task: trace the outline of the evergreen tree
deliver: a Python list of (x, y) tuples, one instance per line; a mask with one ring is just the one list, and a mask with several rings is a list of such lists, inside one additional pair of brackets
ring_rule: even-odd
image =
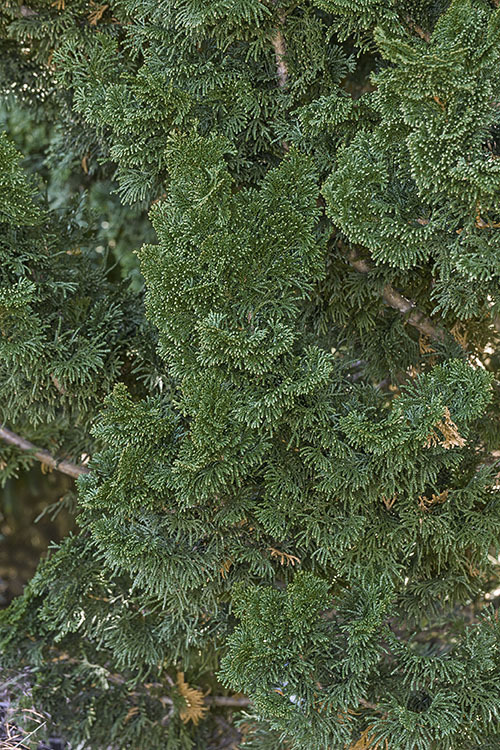
[[(77, 748), (212, 749), (240, 711), (241, 746), (253, 750), (493, 750), (500, 747), (500, 501), (497, 458), (500, 447), (500, 78), (500, 9), (496, 0), (283, 0), (116, 0), (102, 5), (86, 0), (36, 0), (25, 6), (11, 0), (0, 13), (6, 134), (0, 141), (1, 252), (0, 321), (0, 400), (4, 478), (37, 460), (78, 477), (77, 535), (71, 535), (44, 560), (23, 594), (1, 615), (1, 662), (5, 670), (27, 670), (31, 692), (21, 699), (47, 714), (47, 726)], [(103, 256), (98, 222), (105, 204), (124, 240)], [(36, 146), (19, 122), (22, 115), (43, 132)], [(131, 274), (133, 237), (142, 273)], [(24, 169), (12, 141), (26, 152)], [(143, 220), (147, 208), (154, 233)]]

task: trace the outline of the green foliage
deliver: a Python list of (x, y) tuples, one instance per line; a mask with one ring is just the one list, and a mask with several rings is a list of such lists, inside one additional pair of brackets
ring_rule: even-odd
[[(93, 443), (89, 435), (89, 426), (103, 397), (133, 363), (132, 345), (143, 323), (138, 296), (107, 280), (106, 271), (93, 249), (90, 232), (77, 219), (80, 208), (50, 213), (38, 198), (34, 183), (21, 170), (17, 152), (3, 134), (0, 144), (3, 154), (0, 177), (5, 198), (2, 208), (0, 250), (2, 261), (0, 276), (0, 358), (0, 419), (29, 439), (80, 459), (81, 453), (91, 453)], [(2, 446), (2, 480), (14, 473), (19, 460), (25, 466), (27, 457), (10, 447)]]
[(378, 121), (373, 128), (361, 129), (339, 150), (337, 167), (325, 183), (324, 192), (333, 222), (342, 229), (350, 241), (368, 247), (375, 261), (406, 269), (419, 264), (431, 264), (436, 278), (432, 296), (437, 310), (450, 311), (460, 318), (480, 317), (484, 308), (498, 310), (500, 255), (495, 227), (498, 221), (499, 165), (494, 134), (499, 122), (495, 70), (499, 63), (498, 32), (500, 11), (493, 12), (481, 3), (460, 2), (453, 2), (436, 25), (429, 41), (378, 27), (374, 36), (381, 54), (390, 64), (371, 78), (377, 89), (366, 97)]
[(33, 200), (36, 190), (27, 177), (19, 168), (20, 157), (15, 148), (8, 140), (3, 132), (0, 136), (0, 158), (2, 166), (2, 171), (0, 177), (0, 199), (1, 203), (0, 216), (3, 223), (25, 226), (35, 223), (41, 219), (41, 213), (37, 208)]
[[(48, 727), (81, 748), (211, 749), (238, 724), (243, 746), (256, 750), (417, 750), (476, 750), (497, 747), (500, 734), (500, 636), (498, 616), (500, 525), (497, 454), (500, 443), (498, 82), (500, 10), (487, 0), (270, 3), (253, 0), (121, 0), (101, 5), (84, 0), (36, 1), (29, 6), (7, 3), (0, 13), (5, 136), (1, 137), (0, 421), (40, 447), (78, 461), (90, 455), (90, 472), (78, 480), (77, 532), (52, 549), (23, 593), (0, 618), (1, 666), (28, 670), (30, 689), (24, 699), (49, 715)], [(5, 444), (0, 454), (5, 478), (31, 463), (33, 457)], [(239, 723), (232, 719), (239, 700), (230, 691), (241, 691), (251, 703)]]

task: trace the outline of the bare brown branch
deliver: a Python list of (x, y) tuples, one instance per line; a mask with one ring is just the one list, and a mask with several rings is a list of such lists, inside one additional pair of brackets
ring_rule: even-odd
[[(288, 69), (284, 59), (286, 52), (286, 47), (284, 37), (281, 29), (278, 29), (272, 40), (272, 44), (275, 52), (278, 79), (280, 87), (284, 87), (288, 80)], [(283, 24), (284, 18), (281, 16), (280, 19)]]
[(207, 696), (204, 698), (204, 702), (209, 705), (224, 706), (224, 707), (243, 708), (250, 706), (250, 700), (244, 697), (222, 696)]
[[(279, 20), (279, 24), (275, 34), (272, 39), (272, 43), (275, 53), (277, 72), (279, 84), (280, 87), (284, 87), (288, 80), (288, 69), (284, 59), (286, 52), (286, 45), (283, 33), (283, 29), (285, 22), (286, 14), (282, 11), (278, 13)], [(275, 5), (279, 4), (279, 0), (273, 0)]]
[[(407, 322), (425, 335), (431, 339), (444, 340), (444, 331), (435, 325), (432, 320), (417, 308), (414, 301), (405, 297), (389, 284), (384, 287), (382, 294), (382, 298), (387, 305), (397, 310), (402, 314), (408, 315)], [(347, 259), (352, 267), (359, 272), (365, 274), (373, 270), (366, 260), (360, 258), (354, 250), (350, 250), (347, 255)]]
[[(279, 15), (279, 25), (271, 41), (274, 49), (278, 82), (279, 87), (282, 88), (286, 86), (288, 79), (288, 68), (284, 58), (286, 54), (286, 44), (283, 32), (286, 14), (281, 12)], [(288, 141), (282, 141), (281, 144), (285, 152), (289, 151), (290, 147)]]
[(0, 438), (9, 444), (13, 445), (26, 452), (31, 452), (33, 456), (44, 465), (60, 472), (76, 478), (81, 475), (89, 473), (89, 469), (85, 466), (75, 464), (71, 462), (53, 457), (47, 450), (39, 448), (29, 441), (4, 427), (0, 427)]

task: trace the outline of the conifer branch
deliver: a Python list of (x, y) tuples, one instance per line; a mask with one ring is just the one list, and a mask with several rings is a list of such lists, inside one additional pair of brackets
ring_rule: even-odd
[(9, 444), (13, 445), (22, 450), (28, 452), (32, 452), (33, 456), (44, 465), (65, 474), (75, 478), (83, 474), (89, 473), (89, 469), (82, 465), (78, 465), (65, 460), (59, 460), (51, 455), (47, 450), (39, 448), (29, 441), (4, 427), (0, 427), (0, 438)]
[[(414, 301), (405, 297), (401, 294), (390, 284), (386, 284), (382, 293), (382, 298), (387, 305), (397, 310), (404, 315), (408, 315), (407, 321), (424, 335), (432, 339), (437, 339), (442, 341), (444, 337), (444, 331), (435, 325), (432, 320), (417, 308)], [(365, 259), (360, 258), (354, 250), (350, 250), (346, 257), (351, 266), (359, 272), (364, 274), (369, 273), (372, 269)]]

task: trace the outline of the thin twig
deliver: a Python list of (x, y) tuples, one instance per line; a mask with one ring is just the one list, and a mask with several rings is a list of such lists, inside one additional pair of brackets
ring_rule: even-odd
[(24, 451), (32, 453), (34, 458), (41, 462), (42, 464), (60, 472), (76, 478), (81, 475), (89, 473), (89, 469), (85, 466), (75, 464), (65, 460), (60, 460), (52, 456), (47, 450), (39, 448), (27, 440), (13, 432), (3, 427), (0, 427), (0, 438), (9, 444), (13, 445)]
[(372, 710), (379, 710), (379, 708), (377, 704), (371, 702), (364, 699), (360, 699), (359, 704), (365, 708)]
[(56, 376), (52, 375), (51, 373), (50, 378), (52, 382), (60, 394), (64, 395), (66, 394), (66, 390), (65, 389), (60, 383)]
[[(243, 697), (220, 695), (206, 695), (203, 702), (208, 705), (222, 706), (240, 708), (248, 707), (251, 702), (249, 698)], [(125, 679), (120, 674), (109, 674), (108, 681), (121, 685), (125, 683)], [(149, 683), (145, 683), (144, 686), (149, 692), (153, 689), (160, 690), (164, 687), (161, 682), (153, 682)], [(170, 706), (175, 702), (168, 696), (162, 695), (159, 700), (162, 704)], [(174, 687), (175, 684), (169, 675), (165, 673), (164, 678), (170, 687)], [(75, 664), (79, 664), (78, 659), (69, 657), (66, 661)], [(139, 694), (134, 692), (130, 694), (135, 696)]]
[(19, 11), (22, 17), (28, 18), (34, 16), (38, 15), (38, 12), (25, 5), (21, 5), (19, 8)]
[(47, 722), (45, 721), (40, 725), (35, 728), (35, 729), (25, 736), (14, 745), (11, 746), (11, 749), (13, 750), (16, 748), (26, 747), (25, 742), (37, 732), (44, 726), (45, 726)]
[[(444, 340), (444, 331), (435, 325), (432, 320), (417, 308), (415, 302), (405, 297), (401, 294), (389, 284), (386, 284), (382, 293), (382, 298), (387, 305), (397, 310), (402, 314), (408, 314), (407, 322), (418, 330), (424, 335), (433, 339)], [(350, 250), (346, 257), (351, 266), (359, 272), (364, 274), (369, 273), (372, 269), (365, 259), (360, 258), (355, 250)]]
[[(240, 708), (244, 708), (249, 706), (251, 702), (248, 698), (243, 697), (239, 698), (230, 696), (205, 696), (203, 700), (206, 705), (217, 706)], [(167, 696), (163, 696), (160, 700), (165, 705), (173, 705), (173, 700)]]
[[(205, 705), (212, 706), (218, 706), (232, 708), (247, 708), (251, 703), (250, 699), (243, 697), (223, 696), (219, 696), (205, 696), (203, 699)], [(163, 705), (170, 706), (174, 705), (174, 701), (169, 696), (162, 696), (159, 700)]]
[(207, 696), (204, 698), (204, 702), (209, 705), (223, 706), (227, 707), (244, 708), (250, 706), (250, 700), (244, 697), (240, 698), (229, 696)]

